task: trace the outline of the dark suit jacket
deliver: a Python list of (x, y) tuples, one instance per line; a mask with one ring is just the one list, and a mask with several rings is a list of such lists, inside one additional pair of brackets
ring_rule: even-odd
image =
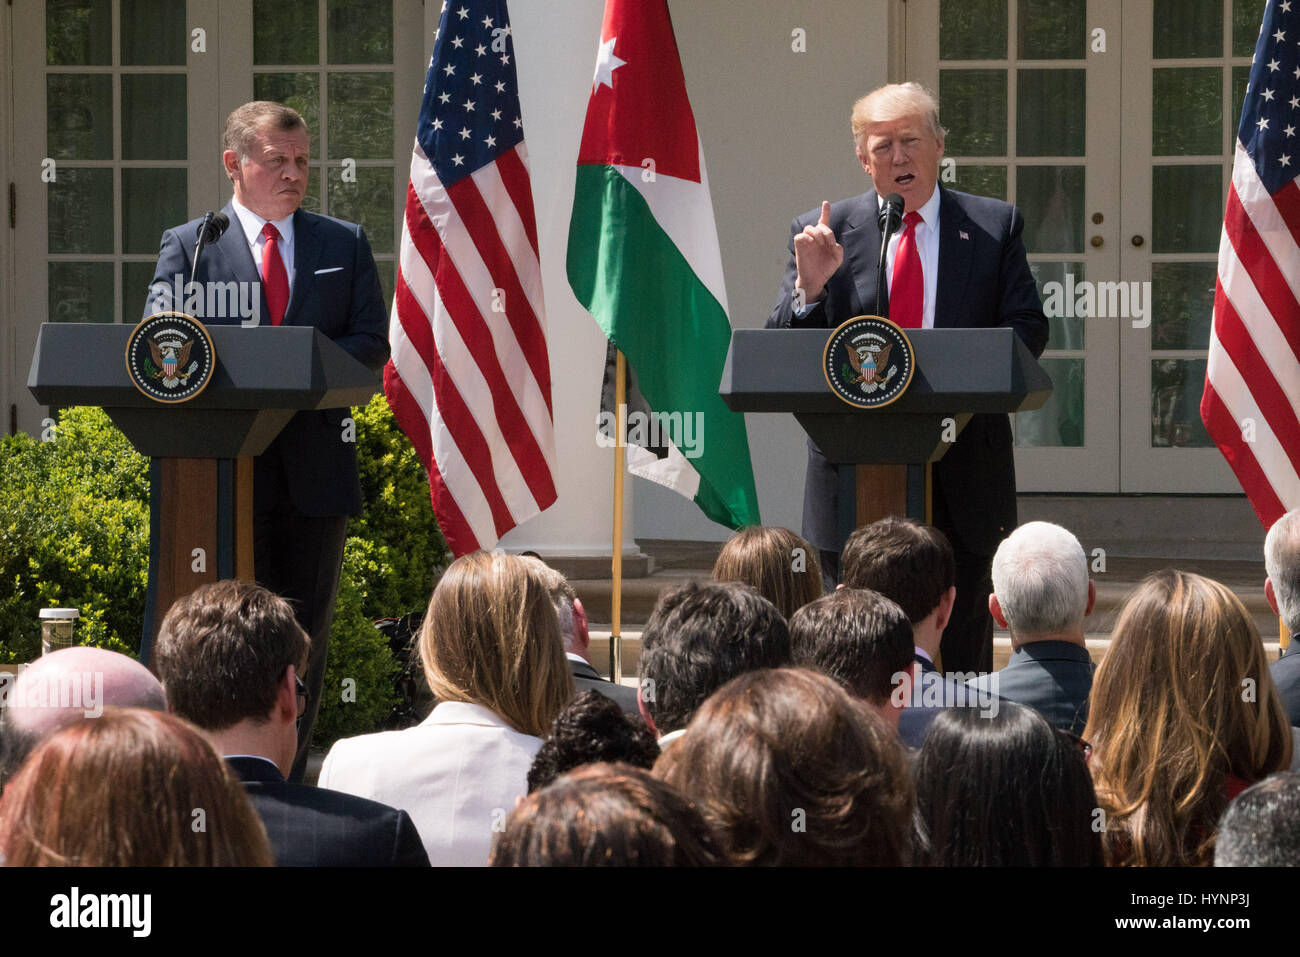
[[(300, 210), (294, 216), (294, 276), (291, 297), (282, 325), (313, 325), (372, 371), (379, 371), (388, 358), (388, 317), (371, 249), (360, 226)], [(347, 408), (298, 412), (259, 460), (259, 486), (263, 485), (261, 470), (271, 461), (282, 461), (288, 495), (296, 511), (309, 516), (355, 515), (361, 512), (361, 492), (358, 479), (355, 442), (344, 441), (342, 421), (350, 412)], [(192, 258), (199, 219), (165, 231), (144, 315), (184, 306), (174, 302), (174, 277), (180, 273), (183, 284), (191, 279)], [(259, 283), (260, 273), (232, 205), (223, 209), (231, 224), (218, 242), (205, 246), (198, 281)], [(198, 316), (206, 324), (238, 324), (244, 316)], [(260, 303), (260, 324), (271, 325), (263, 290)]]
[(636, 689), (617, 684), (604, 679), (590, 664), (567, 659), (578, 692), (586, 690), (594, 690), (614, 700), (626, 714), (642, 720), (638, 704)]
[(1292, 650), (1270, 665), (1270, 672), (1280, 692), (1290, 723), (1294, 727), (1300, 727), (1300, 650), (1293, 645)]
[(960, 683), (948, 675), (924, 663), (918, 680), (913, 686), (912, 697), (900, 715), (898, 731), (899, 737), (908, 748), (915, 749), (921, 748), (933, 722), (942, 711), (955, 707), (978, 708), (981, 712), (992, 711), (1000, 697), (985, 691), (981, 692)]
[(1065, 641), (1037, 641), (1022, 646), (1012, 653), (1007, 666), (992, 676), (986, 676), (971, 683), (989, 689), (995, 677), (997, 697), (1034, 708), (1056, 727), (1081, 737), (1088, 718), (1088, 702), (1095, 669), (1086, 648)]
[(430, 866), (420, 835), (406, 812), (383, 804), (329, 789), (286, 783), (274, 763), (255, 757), (234, 757), (225, 759), (244, 783), (251, 802), (264, 823), (277, 866)]
[[(1026, 258), (1022, 237), (1023, 219), (1015, 207), (1000, 201), (939, 188), (940, 192), (938, 275), (935, 312), (935, 328), (1012, 326), (1035, 357), (1047, 346), (1048, 326)], [(1005, 414), (974, 414), (954, 444), (933, 467), (934, 496), (944, 496), (960, 546), (971, 552), (991, 555), (1003, 537), (1016, 527), (1015, 481), (1009, 420)], [(827, 284), (823, 299), (798, 320), (791, 309), (796, 270), (793, 239), (805, 226), (817, 223), (821, 208), (809, 212), (792, 222), (789, 260), (776, 304), (767, 323), (769, 328), (809, 327), (832, 328), (855, 316), (876, 313), (875, 289), (880, 241), (877, 194), (873, 191), (831, 205), (830, 226), (844, 249), (844, 262)], [(838, 552), (836, 470), (811, 442), (802, 535), (820, 548)]]

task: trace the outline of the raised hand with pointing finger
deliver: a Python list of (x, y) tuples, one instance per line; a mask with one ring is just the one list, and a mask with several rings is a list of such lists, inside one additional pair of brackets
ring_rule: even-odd
[(836, 238), (829, 224), (830, 216), (830, 203), (823, 200), (819, 221), (814, 225), (805, 226), (804, 230), (793, 237), (794, 251), (797, 273), (795, 288), (802, 291), (805, 303), (819, 299), (827, 282), (843, 262), (844, 250)]

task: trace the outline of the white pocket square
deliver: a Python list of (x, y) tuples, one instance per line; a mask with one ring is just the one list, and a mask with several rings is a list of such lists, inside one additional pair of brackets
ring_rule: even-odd
[(315, 275), (319, 275), (339, 271), (344, 267), (341, 266), (332, 267), (323, 269), (319, 269), (315, 271)]

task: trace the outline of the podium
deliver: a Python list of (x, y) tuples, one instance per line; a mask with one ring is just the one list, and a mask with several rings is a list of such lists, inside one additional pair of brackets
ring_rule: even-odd
[(207, 326), (217, 357), (213, 376), (204, 390), (190, 401), (173, 405), (159, 403), (142, 394), (130, 381), (124, 360), (132, 325), (44, 323), (40, 328), (27, 386), (38, 402), (56, 408), (87, 405), (101, 406), (137, 450), (150, 458), (150, 543), (149, 576), (140, 658), (145, 663), (162, 618), (173, 601), (205, 583), (228, 578), (253, 579), (253, 457), (263, 452), (298, 411), (362, 405), (380, 390), (378, 377), (317, 329), (309, 326)]
[(907, 390), (893, 404), (877, 409), (857, 409), (833, 394), (822, 370), (822, 355), (833, 329), (748, 329), (734, 330), (719, 389), (720, 396), (734, 412), (790, 412), (830, 462), (839, 466), (840, 545), (856, 527), (893, 513), (928, 521), (928, 464), (940, 459), (973, 414), (1027, 411), (1041, 408), (1053, 391), (1050, 378), (1010, 327), (970, 329), (956, 328), (906, 330), (915, 352), (915, 372)]

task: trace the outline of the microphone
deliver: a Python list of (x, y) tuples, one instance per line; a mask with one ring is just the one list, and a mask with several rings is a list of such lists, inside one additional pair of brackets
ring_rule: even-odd
[(197, 280), (199, 266), (204, 248), (206, 244), (217, 241), (229, 227), (230, 223), (229, 217), (218, 211), (208, 211), (204, 216), (196, 232), (197, 239), (193, 259), (193, 267), (191, 271), (191, 281)]
[(889, 315), (888, 284), (886, 275), (887, 251), (890, 240), (902, 223), (904, 204), (903, 198), (898, 193), (891, 193), (885, 197), (878, 215), (878, 223), (882, 234), (879, 254), (876, 289), (876, 298), (877, 314), (886, 319)]

